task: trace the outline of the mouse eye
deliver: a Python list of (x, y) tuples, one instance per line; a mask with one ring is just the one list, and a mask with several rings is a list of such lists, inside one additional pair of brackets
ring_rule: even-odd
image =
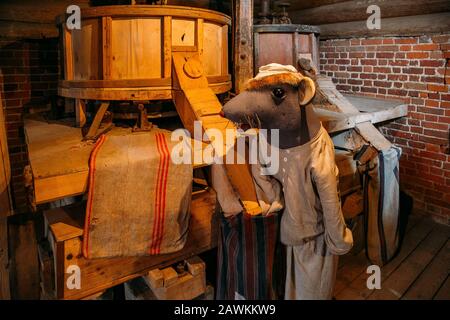
[(278, 87), (272, 90), (272, 96), (276, 104), (280, 104), (285, 97), (286, 97), (285, 92), (286, 91), (282, 88)]
[(284, 97), (285, 95), (285, 90), (282, 88), (274, 88), (272, 91), (273, 96), (280, 99)]

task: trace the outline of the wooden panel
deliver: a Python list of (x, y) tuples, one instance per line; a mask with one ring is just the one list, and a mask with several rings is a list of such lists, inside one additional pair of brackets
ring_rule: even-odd
[(73, 63), (73, 53), (72, 34), (67, 28), (63, 27), (61, 28), (63, 33), (62, 37), (63, 41), (64, 67), (64, 75), (65, 79), (70, 80), (72, 80), (74, 76)]
[(195, 46), (195, 27), (196, 25), (195, 20), (183, 19), (172, 19), (172, 46)]
[(204, 28), (203, 33), (204, 37), (203, 42), (204, 43), (202, 60), (204, 67), (206, 75), (210, 76), (222, 74), (223, 51), (221, 50), (223, 42), (222, 35), (222, 26), (216, 24), (210, 23), (204, 23)]
[(298, 43), (297, 45), (299, 54), (300, 53), (311, 53), (311, 45), (310, 38), (308, 34), (298, 34), (297, 39)]
[(256, 64), (255, 71), (261, 66), (271, 63), (278, 63), (288, 65), (292, 65), (294, 60), (293, 54), (293, 50), (292, 33), (259, 33), (258, 46), (256, 49), (258, 52)]
[(111, 74), (111, 79), (129, 79), (158, 78), (162, 77), (162, 49), (161, 18), (144, 18), (142, 19), (113, 19), (111, 23), (112, 30), (111, 39), (111, 53), (112, 57)]
[[(230, 17), (224, 14), (210, 10), (199, 9), (186, 7), (163, 5), (150, 5), (128, 6), (122, 6), (119, 5), (115, 6), (106, 6), (82, 9), (81, 12), (81, 16), (87, 19), (87, 18), (107, 16), (116, 17), (130, 17), (135, 16), (144, 17), (167, 16), (172, 16), (173, 18), (190, 19), (203, 19), (216, 22), (222, 24), (226, 24), (231, 25)], [(57, 17), (57, 23), (65, 22), (65, 15)]]
[(93, 80), (100, 79), (100, 47), (101, 43), (100, 32), (100, 24), (98, 19), (91, 19), (89, 20), (83, 20), (81, 30), (72, 30), (72, 45), (73, 59), (74, 79), (79, 80)]

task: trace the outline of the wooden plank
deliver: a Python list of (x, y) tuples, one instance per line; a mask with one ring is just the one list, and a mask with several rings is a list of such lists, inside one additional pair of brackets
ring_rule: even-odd
[(234, 73), (235, 78), (234, 81), (236, 94), (240, 92), (244, 89), (247, 80), (253, 77), (254, 73), (253, 66), (253, 0), (238, 0), (234, 2), (234, 10), (235, 14), (234, 21)]
[(372, 125), (370, 121), (369, 122), (365, 122), (356, 124), (355, 128), (358, 133), (367, 141), (371, 143), (376, 149), (380, 151), (387, 150), (392, 147), (392, 143), (387, 140), (378, 130), (377, 128)]
[[(397, 256), (381, 269), (381, 280), (383, 286), (383, 282), (402, 262), (419, 244), (432, 230), (434, 223), (428, 220), (423, 221), (421, 217), (417, 218), (415, 217), (408, 222), (407, 232), (400, 251)], [(364, 270), (358, 277), (353, 280), (334, 297), (339, 300), (346, 300), (351, 299), (358, 300), (365, 299), (373, 293), (373, 290), (368, 289), (366, 284), (368, 276)]]
[(102, 79), (107, 80), (111, 78), (112, 51), (112, 45), (111, 43), (112, 39), (111, 35), (112, 31), (112, 17), (102, 17), (101, 22), (102, 38), (101, 36), (102, 46)]
[(172, 17), (170, 16), (164, 16), (163, 21), (163, 56), (164, 54), (163, 74), (164, 78), (170, 78), (171, 76), (172, 58), (172, 44), (171, 40), (172, 36)]
[(419, 245), (402, 263), (387, 279), (382, 282), (382, 288), (374, 292), (368, 299), (372, 300), (400, 299), (413, 282), (425, 268), (435, 255), (442, 247), (448, 239), (448, 230), (444, 231), (439, 228), (434, 228), (433, 230)]
[(40, 293), (40, 281), (38, 257), (37, 246), (37, 242), (35, 236), (35, 231), (33, 221), (27, 221), (23, 223), (10, 223), (9, 226), (10, 255), (11, 289), (11, 299), (39, 299)]
[(160, 17), (140, 19), (113, 19), (111, 23), (111, 40), (110, 45), (111, 49), (111, 79), (132, 79), (159, 78), (163, 78), (163, 47), (162, 22)]
[[(82, 142), (81, 129), (72, 127), (62, 123), (48, 123), (45, 121), (27, 119), (25, 122), (25, 132), (28, 148), (28, 154), (33, 176), (35, 200), (36, 204), (40, 204), (49, 202), (71, 196), (83, 194), (87, 191), (88, 176), (89, 170), (88, 162), (93, 145), (93, 142)], [(197, 146), (193, 144), (192, 152), (202, 152), (207, 145), (203, 143)], [(194, 162), (194, 168), (198, 168), (206, 165), (204, 162), (198, 163)], [(200, 151), (195, 148), (201, 148)]]
[(382, 27), (379, 29), (367, 29), (366, 20), (359, 21), (324, 24), (320, 25), (322, 39), (344, 38), (359, 37), (392, 36), (410, 36), (421, 35), (425, 33), (429, 34), (434, 33), (444, 33), (450, 31), (450, 12), (442, 12), (444, 13), (439, 13), (424, 15), (418, 15), (405, 17), (387, 18), (382, 18)]
[(413, 300), (424, 299), (430, 300), (438, 291), (441, 286), (449, 275), (450, 269), (450, 240), (448, 240), (424, 271), (414, 282), (402, 298), (403, 299)]
[(450, 275), (445, 281), (437, 293), (433, 298), (433, 300), (450, 300)]
[(197, 19), (195, 23), (195, 41), (200, 58), (204, 57), (203, 56), (204, 44), (204, 19)]
[(65, 25), (64, 24), (61, 28), (61, 29), (63, 33), (62, 38), (63, 36), (63, 45), (64, 63), (64, 67), (65, 79), (67, 80), (71, 80), (74, 78), (73, 59), (73, 52), (72, 33), (67, 29)]
[(23, 39), (34, 39), (53, 38), (57, 38), (59, 33), (57, 27), (53, 24), (40, 23), (18, 22), (4, 21), (0, 20), (0, 33), (4, 38)]
[(71, 35), (72, 43), (72, 56), (68, 56), (69, 59), (72, 58), (73, 68), (73, 79), (78, 80), (98, 80), (102, 78), (102, 39), (102, 29), (101, 20), (95, 19), (90, 19), (88, 20), (82, 20), (81, 28), (80, 30), (76, 29), (68, 31)]
[(108, 108), (110, 103), (108, 102), (102, 102), (96, 113), (93, 121), (86, 135), (86, 138), (89, 139), (93, 138), (96, 136), (102, 120)]
[(344, 263), (342, 267), (338, 269), (334, 291), (333, 295), (336, 297), (339, 296), (340, 292), (346, 288), (351, 282), (366, 271), (368, 265), (370, 265), (366, 257), (365, 252), (366, 251), (362, 251), (355, 256), (348, 256), (346, 263)]
[[(394, 17), (411, 16), (450, 11), (450, 2), (446, 0), (415, 0), (412, 6), (410, 0), (392, 0), (388, 1), (378, 0), (361, 0), (352, 3), (342, 2), (296, 11), (289, 12), (290, 18), (294, 23), (311, 24), (317, 25), (353, 21), (366, 20), (369, 16), (366, 9), (371, 5), (378, 5), (381, 11), (383, 19)], [(351, 5), (351, 10), (348, 9)]]
[(222, 69), (222, 76), (227, 76), (229, 72), (228, 69), (228, 25), (224, 25), (221, 29), (222, 29), (221, 37), (222, 45), (221, 43), (222, 51), (222, 61), (221, 65)]
[(334, 112), (326, 109), (316, 108), (314, 110), (316, 114), (319, 118), (326, 130), (330, 133), (332, 133), (350, 129), (355, 128), (356, 125), (363, 122), (370, 122), (372, 117), (370, 114), (358, 113), (346, 114), (338, 112)]
[(171, 87), (151, 87), (129, 88), (69, 88), (58, 87), (58, 94), (65, 97), (95, 100), (110, 100), (108, 101), (119, 100), (143, 101), (152, 100), (170, 100), (172, 97)]

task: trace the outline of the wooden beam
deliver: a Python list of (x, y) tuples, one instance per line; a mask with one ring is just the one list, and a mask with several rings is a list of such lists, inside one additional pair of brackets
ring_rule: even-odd
[(0, 21), (0, 33), (4, 38), (25, 39), (35, 39), (50, 38), (54, 38), (58, 37), (58, 30), (55, 24), (35, 23), (22, 22)]
[(289, 15), (294, 23), (309, 24), (319, 25), (324, 24), (353, 21), (365, 21), (370, 15), (366, 11), (370, 5), (376, 5), (380, 7), (382, 19), (395, 17), (420, 15), (450, 11), (450, 1), (446, 0), (416, 0), (412, 4), (410, 0), (362, 0), (360, 1), (349, 1), (336, 3), (298, 11), (290, 12)]
[(253, 0), (236, 0), (234, 10), (235, 14), (234, 21), (234, 60), (235, 90), (237, 94), (242, 91), (247, 80), (253, 77), (253, 4)]
[(32, 0), (21, 0), (19, 1), (5, 1), (0, 4), (0, 20), (8, 21), (25, 22), (43, 23), (55, 25), (56, 16), (65, 13), (68, 6), (74, 4), (78, 5), (81, 9), (89, 6), (89, 0), (42, 0), (38, 1)]
[[(348, 0), (309, 0), (307, 1), (290, 1), (291, 6), (288, 9), (288, 11), (294, 11), (317, 7), (336, 3), (345, 2)], [(260, 7), (260, 1), (262, 0), (255, 0), (255, 11), (256, 13), (260, 12), (258, 11)], [(273, 5), (274, 9), (278, 9), (275, 5), (274, 7)]]
[(410, 36), (434, 33), (442, 33), (450, 31), (450, 12), (444, 12), (442, 13), (404, 17), (386, 18), (381, 20), (381, 29), (369, 30), (366, 25), (366, 20), (360, 21), (346, 22), (320, 25), (321, 33), (320, 35), (321, 39), (346, 38), (357, 37), (391, 36)]

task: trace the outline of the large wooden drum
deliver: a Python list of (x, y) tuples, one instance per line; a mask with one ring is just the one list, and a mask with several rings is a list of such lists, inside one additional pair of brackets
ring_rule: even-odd
[(181, 51), (199, 53), (210, 87), (216, 94), (228, 91), (231, 87), (231, 77), (228, 72), (228, 28), (231, 22), (229, 17), (221, 13), (203, 9), (174, 6), (150, 6), (112, 6), (88, 8), (81, 11), (81, 30), (67, 30), (64, 16), (59, 18), (63, 49), (63, 80), (60, 81), (59, 94), (65, 97), (81, 99), (108, 100), (163, 100), (172, 98), (172, 52)]

